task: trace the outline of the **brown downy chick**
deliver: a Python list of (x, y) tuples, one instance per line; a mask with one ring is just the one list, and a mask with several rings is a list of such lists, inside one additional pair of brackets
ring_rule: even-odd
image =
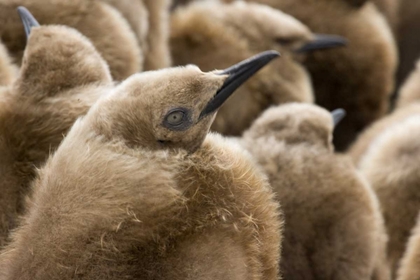
[[(90, 107), (112, 82), (108, 67), (88, 39), (73, 29), (62, 26), (44, 26), (33, 28), (26, 47), (21, 68), (18, 76), (14, 83), (1, 89), (0, 110), (0, 241), (0, 248), (5, 245), (9, 231), (16, 226), (18, 215), (24, 210), (23, 199), (28, 190), (30, 182), (34, 179), (36, 170), (45, 162), (50, 153), (54, 151), (76, 119), (87, 112)], [(30, 17), (28, 12), (21, 8), (20, 12), (25, 20), (25, 29), (29, 32), (31, 26), (37, 26), (36, 21)]]
[(386, 129), (395, 124), (400, 123), (411, 116), (420, 114), (420, 60), (419, 60), (416, 68), (402, 87), (398, 95), (398, 98), (395, 109), (393, 113), (377, 121), (370, 126), (362, 133), (358, 137), (356, 141), (349, 150), (348, 153), (352, 158), (355, 164), (358, 165), (376, 138), (378, 138)]
[(172, 16), (171, 48), (174, 64), (181, 65), (192, 63), (207, 71), (220, 67), (224, 67), (264, 50), (273, 49), (282, 52), (282, 60), (274, 62), (260, 72), (240, 89), (241, 93), (233, 96), (221, 108), (211, 129), (226, 135), (239, 136), (269, 105), (290, 102), (313, 102), (313, 94), (310, 79), (306, 71), (299, 62), (303, 57), (303, 53), (319, 49), (343, 45), (345, 41), (342, 37), (328, 36), (320, 36), (312, 33), (308, 28), (292, 17), (281, 12), (264, 5), (241, 2), (237, 2), (230, 4), (222, 4), (216, 1), (195, 3), (183, 8), (177, 9)]
[(50, 158), (33, 185), (32, 204), (20, 228), (16, 230), (10, 245), (0, 257), (3, 268), (0, 272), (2, 280), (131, 279), (172, 279), (209, 280), (278, 279), (278, 263), (280, 251), (281, 227), (278, 205), (267, 181), (246, 152), (237, 145), (216, 134), (207, 134), (217, 110), (235, 89), (278, 54), (274, 52), (267, 52), (220, 72), (202, 72), (195, 66), (172, 68), (133, 75), (95, 104), (84, 118), (77, 121), (54, 155)]
[(22, 55), (26, 43), (25, 35), (21, 27), (21, 22), (15, 11), (18, 5), (26, 6), (34, 15), (41, 24), (60, 24), (69, 26), (74, 28), (90, 39), (99, 52), (109, 65), (113, 78), (117, 80), (122, 80), (135, 73), (141, 70), (142, 57), (134, 34), (127, 22), (118, 11), (108, 4), (99, 1), (91, 0), (67, 0), (63, 1), (49, 0), (0, 0), (0, 38), (7, 47), (13, 58), (20, 64)]
[(144, 70), (155, 70), (171, 66), (171, 61), (168, 38), (169, 40), (169, 20), (170, 0), (102, 0), (112, 5), (120, 11), (127, 20), (137, 37), (138, 42), (144, 55)]
[(12, 60), (7, 50), (0, 40), (0, 86), (6, 86), (12, 83), (15, 79), (17, 75), (18, 69), (12, 62)]
[(389, 238), (388, 249), (388, 255), (393, 273), (397, 271), (400, 260), (403, 255), (411, 230), (415, 225), (420, 208), (420, 197), (419, 193), (420, 181), (420, 145), (418, 140), (420, 136), (420, 114), (417, 114), (391, 126), (378, 137), (374, 141), (361, 161), (360, 165), (360, 169), (372, 186), (378, 196), (381, 206)]
[(345, 149), (356, 137), (360, 131), (375, 120), (386, 114), (389, 108), (389, 99), (394, 87), (394, 76), (397, 64), (397, 53), (395, 43), (390, 28), (382, 15), (373, 4), (363, 0), (247, 0), (269, 5), (293, 16), (308, 26), (313, 32), (335, 34), (343, 36), (348, 39), (348, 47), (326, 52), (318, 52), (308, 56), (304, 63), (311, 75), (314, 87), (316, 103), (330, 110), (337, 108), (344, 108), (349, 114), (334, 132), (334, 145), (340, 151)]
[(400, 263), (400, 266), (398, 270), (398, 274), (397, 279), (400, 280), (416, 280), (420, 279), (420, 220), (420, 214), (417, 219), (416, 227), (411, 231), (411, 235), (409, 240), (406, 245), (404, 255)]
[[(372, 279), (389, 279), (389, 272), (385, 261), (385, 249), (386, 237), (377, 199), (369, 186), (356, 170), (350, 161), (343, 156), (334, 154), (332, 143), (333, 118), (329, 112), (316, 106), (307, 104), (287, 104), (269, 109), (245, 132), (240, 142), (251, 154), (267, 174), (271, 185), (282, 208), (285, 221), (280, 268), (284, 279)], [(342, 114), (334, 112), (335, 118)]]

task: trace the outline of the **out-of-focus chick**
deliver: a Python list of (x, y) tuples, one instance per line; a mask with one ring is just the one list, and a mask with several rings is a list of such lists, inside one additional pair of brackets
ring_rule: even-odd
[(25, 46), (26, 42), (25, 35), (22, 29), (20, 20), (16, 13), (16, 9), (19, 5), (27, 7), (31, 11), (41, 24), (55, 24), (66, 25), (74, 28), (90, 39), (99, 52), (109, 65), (113, 79), (122, 80), (135, 73), (139, 72), (141, 68), (142, 55), (135, 36), (127, 22), (119, 12), (111, 6), (103, 2), (94, 0), (65, 0), (61, 1), (51, 0), (0, 0), (0, 37), (17, 63), (20, 64)]
[(369, 148), (373, 144), (375, 139), (379, 137), (382, 133), (392, 125), (397, 124), (414, 115), (420, 114), (420, 61), (418, 61), (416, 68), (407, 80), (399, 92), (396, 107), (393, 113), (377, 121), (370, 126), (362, 133), (358, 137), (355, 143), (351, 147), (348, 152), (356, 165), (358, 165)]
[(178, 8), (172, 16), (171, 48), (173, 60), (176, 65), (195, 64), (206, 71), (228, 66), (258, 52), (273, 48), (282, 53), (282, 59), (274, 62), (257, 74), (239, 89), (240, 93), (231, 97), (221, 108), (211, 129), (226, 135), (240, 135), (269, 105), (290, 102), (313, 102), (313, 94), (310, 79), (305, 69), (300, 63), (305, 53), (319, 49), (335, 47), (345, 44), (345, 40), (340, 37), (313, 34), (309, 29), (297, 20), (290, 16), (264, 5), (241, 2), (237, 2), (230, 4), (223, 4), (216, 1), (204, 1), (191, 4), (184, 8)]
[(142, 73), (132, 76), (95, 104), (84, 118), (76, 122), (56, 152), (41, 170), (35, 182), (31, 208), (25, 216), (23, 224), (15, 233), (11, 244), (0, 256), (2, 280), (132, 279), (155, 280), (207, 280), (211, 279), (230, 280), (277, 280), (279, 271), (281, 217), (271, 189), (264, 175), (242, 148), (217, 134), (207, 134), (217, 110), (235, 89), (278, 54), (274, 52), (267, 52), (220, 72), (202, 72), (195, 66), (172, 68)]
[[(332, 143), (333, 119), (329, 112), (316, 106), (307, 104), (287, 104), (269, 109), (257, 120), (239, 141), (254, 157), (269, 177), (270, 183), (282, 207), (285, 222), (280, 269), (284, 279), (389, 279), (389, 268), (386, 263), (385, 249), (387, 240), (378, 201), (369, 185), (359, 174), (348, 159), (343, 156), (334, 154)], [(338, 118), (335, 111), (334, 119)]]
[(129, 23), (137, 37), (139, 44), (144, 55), (144, 70), (154, 70), (169, 67), (171, 64), (169, 45), (169, 22), (170, 0), (102, 0), (112, 5), (122, 13)]
[(389, 237), (388, 250), (388, 255), (393, 274), (395, 274), (397, 270), (409, 238), (411, 229), (415, 226), (417, 217), (420, 209), (420, 197), (419, 193), (420, 179), (420, 143), (418, 140), (420, 136), (420, 114), (416, 114), (406, 119), (389, 127), (373, 141), (360, 163), (360, 169), (372, 186), (376, 193), (379, 199), (387, 230)]
[(420, 214), (417, 219), (417, 223), (413, 230), (411, 231), (411, 235), (409, 240), (405, 248), (405, 252), (400, 264), (397, 275), (397, 280), (416, 280), (420, 279), (420, 219)]
[(348, 115), (334, 132), (334, 143), (336, 148), (341, 151), (354, 141), (358, 133), (371, 123), (388, 112), (390, 96), (394, 89), (394, 76), (397, 65), (397, 53), (395, 43), (390, 29), (386, 21), (375, 5), (364, 0), (247, 0), (269, 5), (293, 16), (308, 26), (313, 32), (335, 34), (343, 36), (348, 39), (348, 47), (326, 52), (317, 52), (308, 56), (304, 63), (311, 75), (314, 87), (316, 103), (330, 110), (341, 107), (347, 111)]
[(29, 189), (29, 185), (35, 176), (36, 169), (43, 165), (50, 153), (54, 151), (76, 119), (87, 112), (90, 107), (107, 88), (113, 85), (108, 67), (89, 40), (73, 29), (62, 26), (44, 26), (38, 27), (36, 22), (27, 11), (21, 8), (20, 12), (24, 19), (26, 29), (30, 34), (23, 58), (23, 62), (17, 78), (10, 86), (1, 88), (0, 109), (0, 241), (0, 248), (5, 245), (10, 230), (16, 226), (18, 217), (24, 210), (24, 198)]
[(7, 50), (0, 40), (0, 86), (6, 86), (12, 83), (15, 79), (17, 75), (18, 69), (12, 62), (12, 60)]

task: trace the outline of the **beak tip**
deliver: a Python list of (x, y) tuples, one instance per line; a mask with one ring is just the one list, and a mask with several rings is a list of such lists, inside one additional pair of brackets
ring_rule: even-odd
[(335, 127), (343, 120), (346, 115), (347, 114), (345, 110), (341, 108), (340, 108), (331, 112), (331, 113), (333, 120), (334, 127)]
[(31, 30), (34, 27), (39, 26), (39, 24), (32, 14), (30, 13), (28, 9), (23, 6), (18, 6), (17, 11), (21, 19), (24, 26), (25, 31), (27, 39), (29, 37)]

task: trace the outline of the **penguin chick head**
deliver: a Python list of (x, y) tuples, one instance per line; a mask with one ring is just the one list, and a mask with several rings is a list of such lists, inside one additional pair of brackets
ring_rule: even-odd
[(19, 85), (19, 90), (32, 96), (41, 97), (50, 96), (63, 91), (82, 85), (108, 83), (112, 81), (108, 66), (97, 51), (90, 41), (76, 30), (69, 27), (56, 25), (40, 25), (30, 12), (25, 7), (19, 7), (18, 12), (22, 20), (27, 38), (27, 43), (24, 54), (20, 74), (16, 84)]
[(276, 51), (267, 51), (237, 64), (222, 71), (202, 72), (198, 67), (191, 65), (184, 67), (169, 68), (156, 71), (146, 72), (134, 75), (118, 86), (114, 92), (92, 109), (93, 114), (100, 117), (95, 117), (96, 126), (100, 133), (108, 138), (116, 137), (122, 139), (130, 146), (154, 150), (161, 149), (182, 149), (192, 152), (199, 148), (208, 132), (218, 109), (237, 88), (266, 64), (279, 55)]
[(279, 141), (284, 141), (290, 144), (305, 144), (314, 145), (325, 148), (331, 151), (333, 150), (332, 141), (332, 132), (334, 127), (344, 116), (344, 110), (340, 109), (336, 110), (331, 113), (324, 109), (315, 105), (299, 103), (291, 103), (271, 108), (265, 111), (254, 123), (248, 131), (244, 133), (244, 138), (251, 138), (272, 137)]

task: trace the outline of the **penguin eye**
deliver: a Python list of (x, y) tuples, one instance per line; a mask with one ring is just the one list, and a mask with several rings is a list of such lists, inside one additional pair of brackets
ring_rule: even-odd
[(189, 110), (184, 108), (178, 108), (172, 110), (168, 112), (164, 119), (163, 124), (168, 129), (181, 131), (187, 129), (188, 129), (192, 122), (190, 119), (189, 115)]
[(166, 118), (166, 122), (171, 125), (178, 125), (182, 123), (185, 115), (185, 113), (181, 111), (177, 111), (170, 113)]
[(295, 40), (292, 38), (277, 38), (276, 41), (278, 44), (283, 45), (288, 45), (292, 44)]

